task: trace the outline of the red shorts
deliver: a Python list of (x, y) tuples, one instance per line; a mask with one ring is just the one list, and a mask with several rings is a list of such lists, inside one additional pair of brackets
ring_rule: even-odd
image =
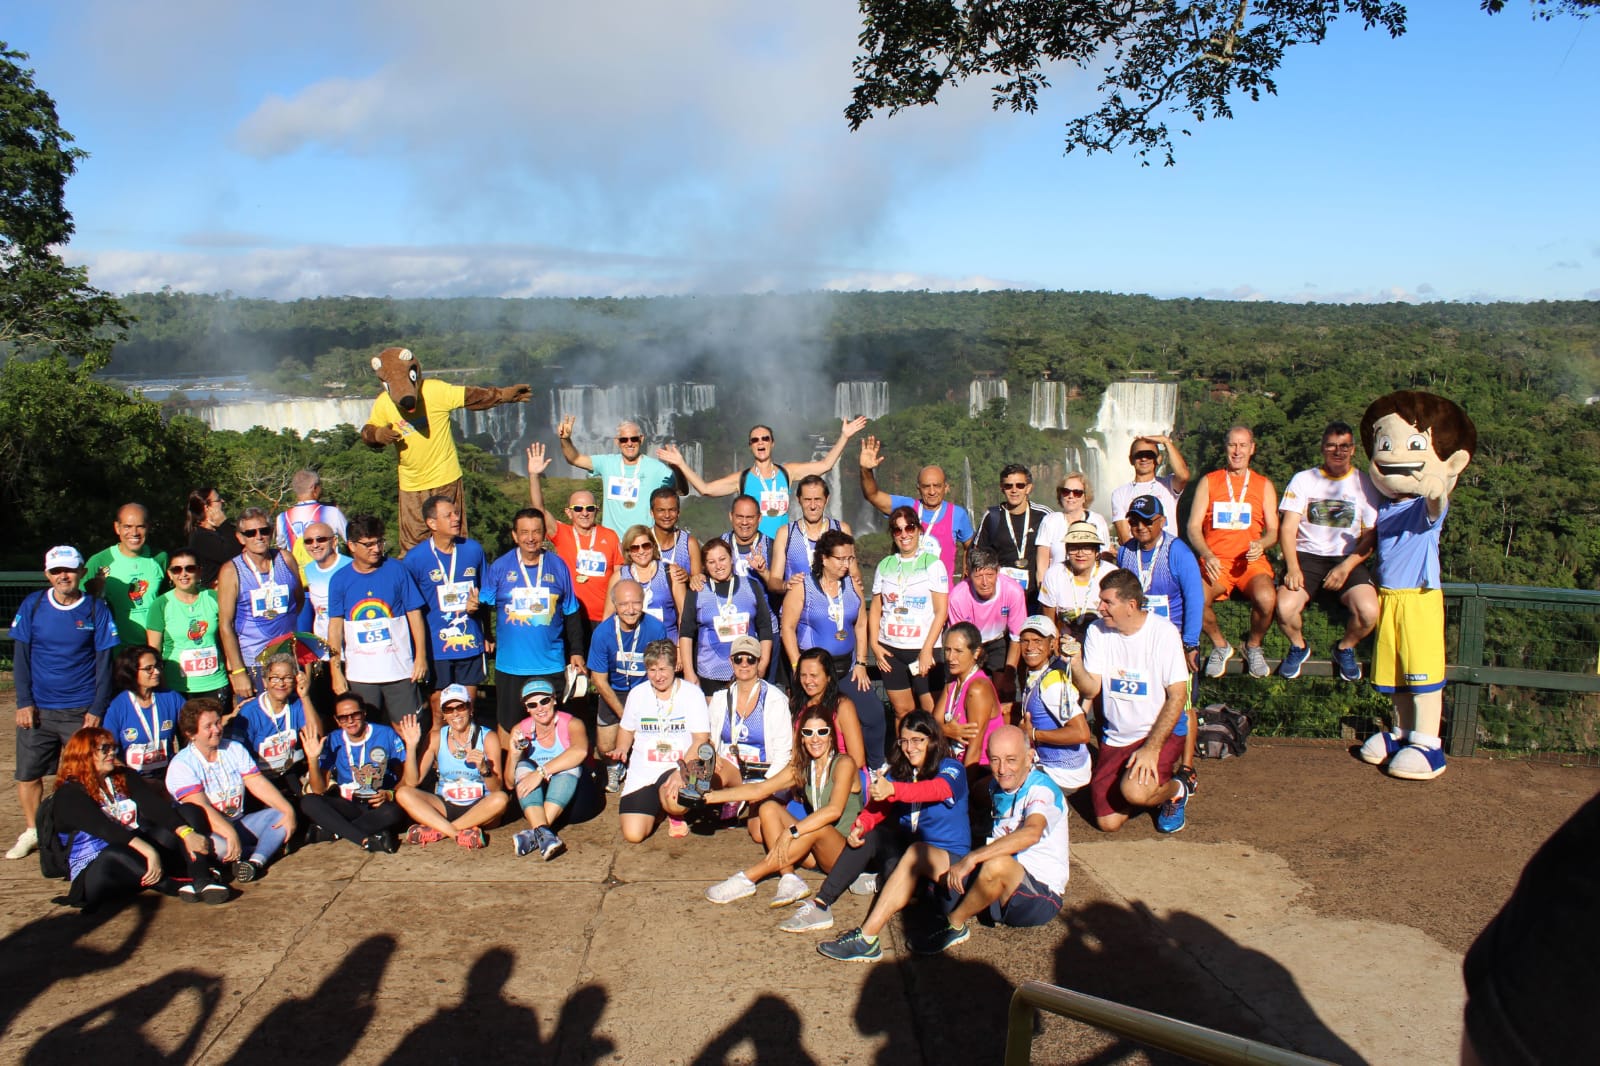
[(1242, 556), (1232, 560), (1222, 559), (1223, 571), (1216, 584), (1210, 586), (1214, 602), (1219, 602), (1237, 594), (1247, 594), (1248, 586), (1258, 577), (1264, 576), (1270, 583), (1275, 580), (1273, 565), (1267, 556), (1263, 555), (1252, 561)]
[[(1132, 814), (1135, 810), (1123, 797), (1120, 785), (1121, 772), (1143, 743), (1121, 747), (1102, 744), (1095, 757), (1092, 776), (1088, 788), (1093, 812), (1098, 817), (1115, 813)], [(1158, 759), (1158, 786), (1170, 780), (1183, 752), (1184, 737), (1171, 734), (1162, 745)]]

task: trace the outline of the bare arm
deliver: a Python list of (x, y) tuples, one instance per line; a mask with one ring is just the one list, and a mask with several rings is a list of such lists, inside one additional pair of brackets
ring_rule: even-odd
[(1205, 541), (1203, 525), (1210, 506), (1210, 478), (1203, 478), (1197, 484), (1186, 529), (1186, 534), (1188, 542), (1204, 565), (1207, 560), (1216, 558)]
[(678, 448), (673, 445), (664, 445), (656, 450), (656, 457), (676, 470), (699, 495), (706, 497), (721, 497), (733, 494), (737, 491), (739, 482), (739, 472), (734, 472), (709, 482), (704, 481), (683, 458)]
[(558, 440), (565, 460), (572, 466), (592, 472), (594, 468), (593, 459), (588, 455), (579, 453), (571, 439), (572, 430), (575, 423), (575, 416), (569, 415), (562, 420), (557, 430)]
[(530, 505), (541, 512), (545, 511), (542, 489), (542, 475), (548, 468), (550, 461), (545, 455), (545, 449), (542, 443), (535, 442), (526, 449), (527, 471)]
[(1279, 532), (1278, 540), (1286, 567), (1283, 584), (1285, 588), (1296, 591), (1303, 589), (1303, 576), (1299, 565), (1297, 549), (1297, 532), (1301, 517), (1300, 513), (1289, 511), (1280, 512)]
[(1179, 448), (1168, 436), (1154, 438), (1165, 446), (1171, 477), (1171, 488), (1174, 496), (1181, 496), (1191, 477), (1191, 472)]
[(881, 446), (877, 438), (870, 436), (862, 442), (860, 462), (860, 483), (863, 496), (875, 509), (885, 514), (891, 511), (893, 506), (890, 494), (880, 489), (877, 483), (874, 471), (882, 460)]
[(841, 421), (841, 433), (826, 455), (818, 460), (790, 464), (787, 468), (793, 480), (812, 475), (823, 475), (837, 463), (842, 455), (848, 440), (866, 426), (867, 420), (864, 415), (853, 419)]
[(1280, 527), (1275, 488), (1269, 480), (1264, 486), (1263, 499), (1264, 513), (1263, 517), (1264, 527), (1262, 535), (1247, 554), (1250, 559), (1258, 558), (1278, 542)]
[(780, 608), (781, 626), (781, 640), (784, 654), (791, 667), (797, 665), (801, 652), (798, 643), (798, 621), (804, 607), (805, 592), (802, 585), (797, 585), (787, 590)]

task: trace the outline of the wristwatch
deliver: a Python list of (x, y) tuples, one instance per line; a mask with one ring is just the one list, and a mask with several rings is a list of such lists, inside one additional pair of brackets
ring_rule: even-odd
[(788, 828), (789, 835), (793, 839), (798, 839), (800, 835), (798, 824), (791, 824)]

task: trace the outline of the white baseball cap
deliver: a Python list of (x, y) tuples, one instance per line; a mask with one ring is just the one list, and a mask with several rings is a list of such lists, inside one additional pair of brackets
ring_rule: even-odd
[(454, 684), (445, 688), (440, 694), (440, 708), (455, 703), (471, 704), (471, 698), (466, 687), (459, 684)]
[(69, 545), (60, 545), (50, 549), (45, 556), (44, 566), (46, 571), (59, 568), (74, 569), (79, 569), (83, 567), (84, 561), (80, 552), (75, 548)]

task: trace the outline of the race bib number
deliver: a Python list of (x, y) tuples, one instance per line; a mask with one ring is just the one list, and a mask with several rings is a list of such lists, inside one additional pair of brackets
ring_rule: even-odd
[(207, 797), (213, 806), (226, 818), (230, 820), (236, 819), (242, 814), (244, 803), (243, 789), (241, 785), (213, 793), (208, 790)]
[(627, 677), (644, 677), (643, 653), (637, 651), (631, 652), (619, 651), (615, 657), (616, 671), (620, 674)]
[(605, 493), (607, 503), (613, 502), (621, 504), (625, 508), (632, 509), (637, 505), (640, 493), (641, 479), (637, 478), (617, 477), (609, 477), (607, 481)]
[(644, 613), (664, 623), (665, 625), (665, 611), (663, 607), (652, 606), (647, 604), (644, 608)]
[(665, 740), (657, 742), (647, 753), (649, 762), (656, 763), (676, 764), (678, 760), (678, 754), (674, 745)]
[(546, 621), (554, 614), (554, 598), (547, 589), (520, 586), (512, 590), (510, 610), (515, 617)]
[(392, 633), (389, 619), (385, 618), (357, 620), (353, 623), (355, 630), (357, 644), (365, 648), (374, 649), (392, 643)]
[(1212, 504), (1212, 525), (1214, 529), (1229, 530), (1249, 530), (1253, 516), (1253, 506), (1247, 502), (1223, 502), (1219, 501)]
[(915, 619), (908, 618), (891, 620), (886, 619), (883, 625), (883, 637), (901, 641), (921, 643), (925, 639), (926, 627), (924, 623)]
[(183, 649), (179, 654), (178, 661), (181, 671), (186, 678), (203, 678), (217, 673), (219, 668), (219, 659), (215, 647)]
[(165, 766), (169, 760), (164, 745), (153, 742), (145, 744), (129, 744), (124, 754), (128, 766), (136, 771), (154, 770)]
[(296, 752), (294, 730), (285, 730), (266, 736), (259, 746), (258, 752), (262, 760), (274, 771), (280, 771), (289, 765)]
[(447, 802), (460, 806), (473, 804), (484, 796), (484, 787), (482, 781), (471, 778), (457, 778), (445, 783), (442, 788), (441, 795)]
[(289, 605), (289, 590), (287, 586), (270, 582), (255, 589), (250, 593), (250, 609), (252, 618), (265, 619), (273, 619), (287, 613)]
[(1029, 586), (1029, 576), (1026, 570), (1014, 567), (1001, 567), (998, 572), (1015, 580), (1025, 591)]
[(602, 552), (579, 548), (577, 553), (576, 562), (577, 575), (597, 578), (605, 576), (607, 571), (606, 558)]
[(1124, 670), (1120, 671), (1109, 679), (1109, 690), (1113, 696), (1140, 698), (1147, 696), (1150, 691), (1149, 683), (1141, 671)]
[(1170, 610), (1169, 595), (1146, 595), (1146, 612), (1166, 618), (1170, 618)]
[(137, 808), (133, 801), (124, 797), (119, 797), (110, 803), (103, 805), (103, 809), (108, 816), (125, 827), (134, 828), (137, 823)]
[(341, 797), (346, 800), (350, 800), (354, 798), (358, 787), (355, 782), (340, 784), (338, 787)]
[(436, 590), (439, 606), (442, 613), (448, 614), (463, 613), (467, 611), (472, 587), (471, 582), (448, 582), (438, 586)]
[(724, 610), (718, 614), (714, 624), (715, 632), (719, 641), (730, 644), (737, 637), (746, 635), (749, 631), (750, 616), (748, 612)]
[(765, 515), (769, 517), (779, 517), (787, 514), (790, 506), (787, 488), (763, 489), (759, 499), (760, 506)]

